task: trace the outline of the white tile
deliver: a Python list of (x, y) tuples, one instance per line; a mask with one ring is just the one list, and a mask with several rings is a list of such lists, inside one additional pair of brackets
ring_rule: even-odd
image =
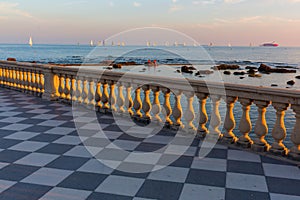
[(149, 152), (145, 153), (141, 152), (137, 153), (136, 152), (134, 153), (130, 153), (126, 159), (124, 160), (125, 162), (136, 163), (146, 164), (155, 165), (157, 163), (161, 156), (161, 155), (162, 154)]
[(285, 165), (273, 164), (264, 163), (263, 166), (264, 171), (266, 176), (282, 178), (295, 179), (300, 180), (300, 171), (298, 167), (294, 166)]
[[(0, 169), (4, 168), (6, 166), (10, 164), (8, 163), (0, 162)], [(1, 151), (0, 150), (0, 152), (1, 152)]]
[(112, 142), (106, 147), (109, 148), (117, 148), (125, 150), (133, 150), (141, 143), (139, 142), (132, 141), (126, 140), (116, 140)]
[(148, 179), (157, 180), (167, 181), (174, 182), (179, 182), (184, 183), (188, 174), (189, 170), (188, 168), (184, 168), (168, 166), (156, 171), (152, 171), (148, 177)]
[(17, 183), (17, 182), (2, 180), (0, 180), (0, 193), (1, 193), (7, 189), (13, 186), (13, 185)]
[(101, 130), (101, 127), (99, 123), (89, 123), (85, 125), (80, 127), (80, 129), (93, 130)]
[(45, 132), (45, 133), (50, 134), (65, 135), (67, 135), (72, 132), (76, 130), (75, 128), (61, 127), (56, 127), (54, 128), (53, 128)]
[(0, 117), (11, 117), (21, 114), (21, 112), (18, 112), (9, 111), (5, 112), (1, 112), (0, 114)]
[(17, 132), (13, 134), (9, 135), (4, 138), (9, 139), (23, 140), (27, 140), (36, 136), (40, 134), (38, 133), (30, 132), (20, 131), (18, 132)]
[(42, 114), (32, 117), (34, 119), (42, 119), (47, 120), (52, 119), (58, 116), (59, 115), (51, 114)]
[(72, 189), (56, 187), (52, 189), (41, 198), (39, 199), (42, 200), (82, 200), (87, 199), (87, 197), (93, 192), (81, 190), (76, 189)]
[(77, 171), (87, 172), (91, 173), (104, 174), (110, 174), (115, 170), (111, 168), (102, 163), (100, 160), (95, 159), (91, 159), (78, 169)]
[(238, 150), (228, 150), (228, 160), (246, 161), (255, 162), (261, 162), (260, 156), (257, 154), (244, 151)]
[(227, 168), (227, 160), (225, 159), (207, 158), (202, 158), (195, 157), (197, 158), (194, 158), (191, 168), (198, 169), (208, 170), (217, 171), (226, 172)]
[(20, 164), (34, 166), (44, 166), (51, 162), (60, 156), (58, 155), (54, 155), (39, 153), (32, 153), (28, 155), (15, 162), (16, 164)]
[(280, 194), (270, 193), (270, 199), (273, 200), (299, 200), (300, 198), (299, 196), (295, 196)]
[(62, 144), (78, 145), (79, 144), (82, 142), (81, 139), (81, 137), (75, 136), (70, 136), (66, 135), (68, 136), (64, 136), (53, 142), (53, 143)]
[(1, 119), (0, 122), (9, 123), (18, 123), (18, 122), (26, 120), (26, 118), (20, 117), (9, 117), (7, 118)]
[(51, 111), (50, 109), (33, 109), (35, 110), (31, 110), (26, 113), (40, 114), (44, 114)]
[(21, 131), (33, 126), (34, 125), (24, 124), (10, 124), (10, 125), (0, 128), (6, 130)]
[(64, 154), (65, 155), (69, 156), (78, 157), (90, 158), (98, 154), (103, 148), (93, 147), (77, 146), (76, 146)]
[(104, 131), (100, 131), (98, 132), (94, 135), (93, 136), (93, 137), (98, 138), (105, 138), (112, 139), (116, 139), (122, 135), (123, 134), (122, 132), (112, 131), (106, 131), (102, 132)]
[(178, 145), (174, 145), (170, 144), (171, 145), (168, 145), (164, 153), (168, 154), (177, 155), (182, 155), (188, 150), (189, 146)]
[(41, 142), (29, 141), (25, 141), (23, 142), (22, 142), (9, 148), (11, 150), (24, 151), (33, 152), (38, 150), (39, 149), (40, 149), (50, 143)]
[(128, 196), (132, 196), (136, 195), (136, 194), (142, 185), (144, 181), (144, 179), (141, 179), (128, 177), (114, 176), (112, 175), (105, 179), (103, 183), (96, 189), (96, 192), (108, 193), (113, 194), (124, 195)]
[(47, 126), (54, 127), (59, 126), (65, 123), (66, 123), (66, 121), (56, 120), (49, 120), (45, 121), (37, 125), (43, 126)]
[(247, 190), (264, 192), (268, 192), (268, 189), (265, 177), (263, 176), (253, 175), (234, 173), (227, 173), (226, 180), (226, 186), (227, 188), (236, 189)]
[(27, 183), (36, 184), (40, 185), (55, 186), (58, 184), (72, 173), (73, 171), (57, 169), (47, 168), (42, 168), (40, 169), (24, 179), (20, 182)]
[(224, 200), (225, 198), (225, 188), (215, 187), (211, 186), (199, 185), (189, 184), (185, 184), (182, 191), (180, 198), (180, 200), (198, 200), (202, 199), (209, 200)]
[[(74, 118), (74, 122), (88, 123), (93, 121), (97, 120), (96, 114), (95, 117), (80, 117), (82, 116)], [(75, 115), (80, 113), (77, 112), (78, 111), (74, 112), (75, 116), (77, 116)], [(80, 114), (82, 114), (81, 112)], [(84, 114), (86, 114), (85, 112)]]

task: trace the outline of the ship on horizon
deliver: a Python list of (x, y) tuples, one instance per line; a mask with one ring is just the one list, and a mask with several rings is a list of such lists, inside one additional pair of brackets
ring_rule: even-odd
[(264, 43), (259, 46), (268, 47), (277, 47), (280, 45), (274, 41), (272, 42)]

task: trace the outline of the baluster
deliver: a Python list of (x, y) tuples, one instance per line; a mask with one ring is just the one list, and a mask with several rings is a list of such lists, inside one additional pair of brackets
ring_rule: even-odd
[(71, 101), (75, 103), (77, 101), (76, 94), (76, 77), (73, 75), (71, 75), (71, 88), (70, 93), (71, 97)]
[(140, 95), (140, 88), (138, 88), (140, 87), (136, 88), (135, 93), (135, 98), (133, 104), (134, 110), (135, 108), (135, 114), (136, 112), (135, 116), (139, 118), (143, 117), (142, 116), (141, 110), (142, 106), (142, 103)]
[(13, 85), (13, 79), (12, 76), (13, 78), (12, 74), (13, 76), (12, 69), (13, 68), (9, 67), (9, 80), (8, 78), (9, 82), (9, 86), (12, 87)]
[(125, 84), (126, 90), (125, 106), (127, 107), (127, 113), (131, 116), (133, 116), (134, 113), (132, 109), (133, 105), (133, 102), (131, 94), (131, 90), (132, 88), (130, 83), (127, 83)]
[(239, 125), (239, 129), (242, 135), (239, 138), (237, 142), (237, 144), (238, 144), (245, 148), (249, 148), (253, 142), (249, 136), (249, 132), (252, 130), (252, 126), (249, 113), (250, 111), (250, 107), (252, 103), (252, 101), (253, 100), (240, 98), (239, 101), (240, 102), (242, 106), (243, 112)]
[(274, 143), (271, 145), (270, 152), (275, 153), (273, 154), (286, 155), (287, 153), (287, 149), (283, 143), (283, 141), (286, 137), (286, 130), (284, 120), (285, 112), (287, 109), (289, 105), (288, 104), (280, 103), (272, 103), (273, 106), (276, 110), (276, 121), (274, 127), (272, 131), (272, 136), (274, 140)]
[(115, 82), (113, 81), (109, 81), (110, 89), (109, 99), (110, 107), (111, 111), (113, 112), (117, 111), (116, 105), (116, 101), (115, 86)]
[(96, 104), (95, 101), (95, 93), (94, 84), (94, 80), (90, 80), (89, 83), (89, 90), (88, 95), (89, 105), (91, 109), (94, 109)]
[(161, 112), (161, 107), (159, 99), (160, 89), (158, 86), (152, 86), (151, 88), (154, 96), (153, 99), (151, 112), (153, 113), (154, 117), (154, 121), (157, 122), (162, 122), (162, 121), (159, 115)]
[(100, 111), (101, 107), (102, 109), (101, 100), (102, 96), (101, 91), (101, 83), (100, 81), (96, 81), (96, 86), (95, 99), (96, 105), (95, 105), (98, 111)]
[(2, 87), (3, 83), (3, 69), (4, 68), (0, 67), (0, 84)]
[(218, 95), (212, 95), (210, 96), (212, 103), (212, 110), (210, 124), (209, 128), (210, 137), (217, 138), (219, 138), (218, 139), (222, 137), (222, 134), (220, 130), (219, 131), (219, 127), (221, 123), (221, 118), (219, 110), (219, 108), (221, 97)]
[(16, 68), (13, 68), (13, 85), (14, 89), (17, 89), (17, 85), (18, 81), (17, 76), (17, 72)]
[(82, 82), (81, 77), (77, 77), (77, 83), (76, 96), (75, 94), (77, 102), (78, 103), (80, 103), (78, 104), (82, 103)]
[(186, 131), (191, 132), (192, 132), (196, 131), (196, 127), (194, 126), (193, 121), (195, 118), (195, 114), (193, 106), (194, 94), (194, 93), (189, 91), (185, 91), (184, 94), (186, 96), (187, 100), (187, 107), (185, 112), (184, 113), (184, 117), (186, 121), (187, 126), (185, 126)]
[(296, 120), (293, 131), (291, 135), (291, 141), (293, 142), (294, 146), (290, 149), (289, 156), (296, 160), (300, 161), (300, 105), (292, 105), (292, 108), (295, 113)]
[(178, 90), (173, 90), (175, 97), (175, 102), (173, 110), (173, 115), (175, 122), (174, 124), (175, 126), (184, 128), (184, 127), (181, 120), (182, 114), (181, 99), (182, 91)]
[(88, 81), (86, 77), (83, 77), (83, 84), (82, 99), (84, 104), (87, 105), (89, 104), (88, 95), (89, 91), (88, 86)]
[(125, 99), (123, 93), (123, 86), (121, 82), (118, 82), (118, 93), (117, 102), (118, 108), (118, 112), (122, 114), (125, 113), (124, 105), (125, 103)]
[(268, 128), (265, 116), (266, 110), (270, 103), (269, 101), (259, 101), (255, 100), (254, 102), (258, 108), (258, 117), (255, 125), (254, 132), (256, 134), (257, 138), (254, 139), (253, 144), (251, 147), (253, 150), (260, 152), (263, 152), (268, 150), (270, 146), (265, 139), (265, 135), (266, 136), (268, 132)]
[(60, 74), (59, 77), (59, 92), (60, 96), (59, 94), (60, 99), (65, 99), (66, 97), (65, 92), (64, 94), (65, 86), (65, 79), (64, 74)]
[(143, 92), (144, 90), (144, 99), (142, 104), (142, 108), (144, 112), (144, 118), (147, 120), (151, 120), (152, 117), (151, 116), (150, 112), (152, 107), (150, 99), (150, 87), (148, 85), (144, 85), (143, 87), (142, 85)]
[(30, 70), (27, 70), (27, 82), (28, 88), (27, 93), (30, 94), (32, 90), (32, 87), (31, 82), (32, 84), (32, 79)]
[(35, 81), (36, 79), (36, 84), (35, 82), (36, 86), (36, 95), (39, 96), (40, 96), (41, 91), (40, 87), (41, 89), (40, 82), (40, 71), (36, 70), (35, 74), (36, 78)]
[(45, 88), (44, 90), (45, 86), (45, 81), (43, 80), (45, 80), (44, 75), (41, 70), (39, 74), (40, 75), (39, 78), (40, 87), (41, 95), (42, 97), (42, 93), (43, 95)]
[(102, 83), (103, 91), (102, 95), (102, 99), (101, 100), (103, 105), (102, 108), (106, 110), (109, 109), (109, 105), (108, 104), (109, 100), (108, 85), (106, 81), (105, 81), (100, 82)]
[(208, 128), (207, 130), (206, 125), (208, 121), (208, 117), (206, 109), (206, 103), (208, 96), (208, 94), (200, 93), (196, 93), (197, 99), (198, 97), (199, 105), (199, 124), (197, 134), (198, 136), (203, 138), (204, 137), (207, 135), (208, 131)]
[(31, 70), (31, 85), (32, 89), (31, 94), (34, 95), (36, 94), (36, 81), (35, 70)]
[(236, 103), (237, 99), (237, 97), (226, 97), (226, 104), (227, 108), (226, 113), (224, 124), (224, 127), (225, 131), (223, 134), (223, 136), (222, 141), (226, 143), (235, 143), (237, 140), (237, 138), (233, 132), (233, 130), (236, 126), (236, 124), (233, 111), (235, 103)]
[(172, 110), (170, 102), (170, 96), (171, 94), (170, 89), (166, 88), (162, 88), (162, 91), (164, 95), (163, 114), (165, 118), (165, 123), (167, 127), (168, 127), (173, 124), (172, 119), (171, 121), (170, 117), (172, 113)]
[(71, 101), (71, 97), (70, 93), (71, 89), (70, 82), (70, 75), (66, 75), (65, 81), (64, 84), (65, 84), (64, 89), (65, 98), (67, 102), (70, 102)]
[(24, 88), (23, 92), (25, 93), (28, 89), (28, 74), (26, 69), (23, 69), (23, 82), (24, 80), (23, 84), (24, 82), (23, 86)]
[(10, 84), (10, 70), (8, 67), (6, 71), (7, 71), (6, 83), (8, 84), (6, 84), (9, 88)]

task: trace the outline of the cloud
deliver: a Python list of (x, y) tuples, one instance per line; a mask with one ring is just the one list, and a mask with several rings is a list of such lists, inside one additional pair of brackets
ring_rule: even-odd
[(18, 8), (19, 6), (19, 4), (17, 3), (1, 2), (0, 3), (0, 12), (2, 17), (15, 16), (20, 16), (28, 18), (32, 18), (33, 16), (29, 13)]
[(142, 4), (138, 2), (134, 2), (133, 5), (135, 7), (140, 7), (141, 5)]
[(229, 4), (234, 4), (243, 2), (245, 0), (224, 0), (224, 3)]
[(185, 8), (181, 5), (173, 5), (169, 8), (169, 12), (176, 12), (184, 9)]
[(115, 6), (114, 2), (110, 1), (109, 4), (110, 7), (114, 7)]

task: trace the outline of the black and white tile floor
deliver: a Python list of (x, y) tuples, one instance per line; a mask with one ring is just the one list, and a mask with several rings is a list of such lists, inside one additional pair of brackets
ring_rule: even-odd
[[(21, 93), (0, 88), (0, 199), (7, 200), (82, 200), (131, 199), (138, 200), (153, 199), (172, 200), (176, 199), (191, 200), (252, 199), (293, 200), (300, 199), (300, 171), (297, 166), (281, 161), (217, 144), (204, 159), (200, 159), (198, 155), (202, 142), (194, 138), (186, 149), (184, 138), (178, 137), (175, 141), (173, 133), (164, 130), (155, 132), (154, 128), (136, 126), (125, 120), (115, 121), (114, 117), (109, 115), (93, 114), (79, 110), (72, 112), (72, 107), (27, 96)], [(141, 154), (134, 154), (134, 152), (147, 153), (145, 157)], [(158, 150), (167, 147), (163, 153)], [(178, 149), (182, 151), (182, 155), (178, 154)], [(100, 134), (99, 127), (103, 130)]]

